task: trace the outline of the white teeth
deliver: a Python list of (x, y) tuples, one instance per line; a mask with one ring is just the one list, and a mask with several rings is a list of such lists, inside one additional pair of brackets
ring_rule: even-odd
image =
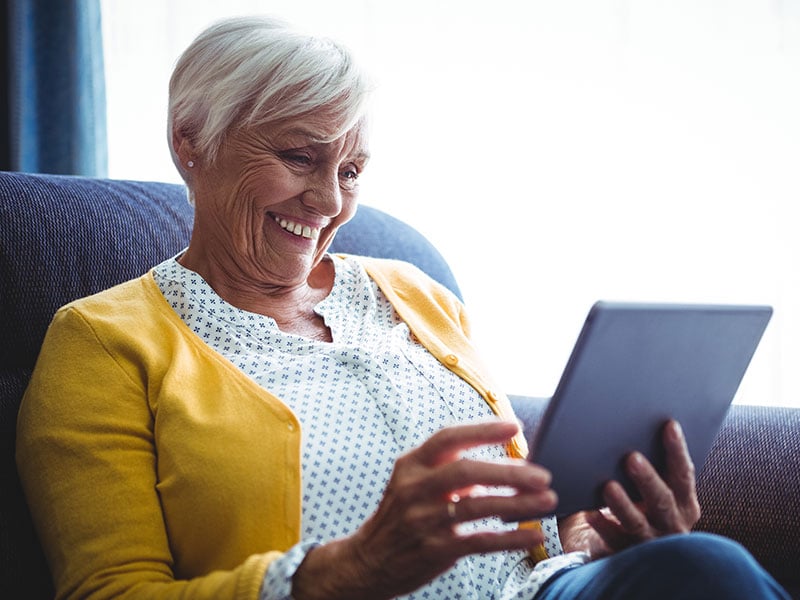
[(281, 218), (275, 217), (275, 221), (285, 230), (298, 236), (301, 236), (305, 238), (315, 240), (319, 238), (320, 231), (318, 228), (314, 228), (297, 223)]

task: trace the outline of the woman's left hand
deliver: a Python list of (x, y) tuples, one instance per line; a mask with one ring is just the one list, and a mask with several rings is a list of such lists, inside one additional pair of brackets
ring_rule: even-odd
[(634, 544), (668, 534), (689, 532), (700, 516), (700, 508), (696, 492), (695, 469), (687, 448), (681, 428), (676, 421), (669, 421), (665, 427), (663, 437), (666, 453), (666, 472), (663, 479), (648, 460), (638, 452), (632, 453), (626, 460), (626, 472), (640, 492), (642, 500), (634, 503), (620, 484), (614, 481), (607, 483), (602, 493), (608, 508), (578, 513), (560, 521), (559, 528), (562, 544), (566, 551), (581, 550), (589, 552), (593, 559), (618, 551)]

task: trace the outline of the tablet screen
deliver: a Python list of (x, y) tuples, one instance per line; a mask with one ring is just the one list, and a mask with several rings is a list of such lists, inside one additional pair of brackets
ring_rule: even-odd
[(638, 495), (623, 470), (622, 461), (631, 452), (638, 449), (663, 473), (664, 461), (661, 432), (668, 419), (679, 420), (697, 471), (701, 468), (771, 316), (771, 307), (759, 306), (641, 304), (599, 302), (593, 306), (585, 322), (554, 395), (531, 442), (531, 460), (551, 470), (554, 489), (559, 497), (558, 516), (602, 506), (601, 488), (608, 480), (617, 479), (635, 499)]

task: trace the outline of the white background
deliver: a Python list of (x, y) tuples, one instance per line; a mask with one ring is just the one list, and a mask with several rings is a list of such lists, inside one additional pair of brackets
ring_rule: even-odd
[(551, 395), (588, 308), (596, 299), (771, 304), (776, 312), (737, 397), (738, 403), (800, 405), (800, 219), (795, 208), (800, 196), (800, 0), (603, 0), (515, 1), (356, 0), (318, 1), (103, 0), (111, 177), (178, 182), (167, 149), (165, 126), (167, 80), (177, 56), (206, 25), (223, 16), (256, 13), (278, 15), (306, 29), (332, 36), (350, 46), (378, 84), (372, 115), (371, 163), (362, 180), (362, 202), (379, 207), (413, 224), (436, 244), (451, 264), (469, 308), (483, 352), (510, 394)]

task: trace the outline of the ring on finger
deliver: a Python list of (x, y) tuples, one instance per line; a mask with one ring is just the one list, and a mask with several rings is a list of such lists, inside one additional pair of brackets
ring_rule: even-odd
[(457, 522), (456, 505), (461, 499), (459, 495), (455, 493), (449, 495), (449, 500), (447, 504), (447, 511), (448, 517), (451, 522)]
[(447, 510), (448, 516), (451, 522), (455, 522), (457, 520), (456, 507), (456, 502), (450, 500), (447, 504)]

